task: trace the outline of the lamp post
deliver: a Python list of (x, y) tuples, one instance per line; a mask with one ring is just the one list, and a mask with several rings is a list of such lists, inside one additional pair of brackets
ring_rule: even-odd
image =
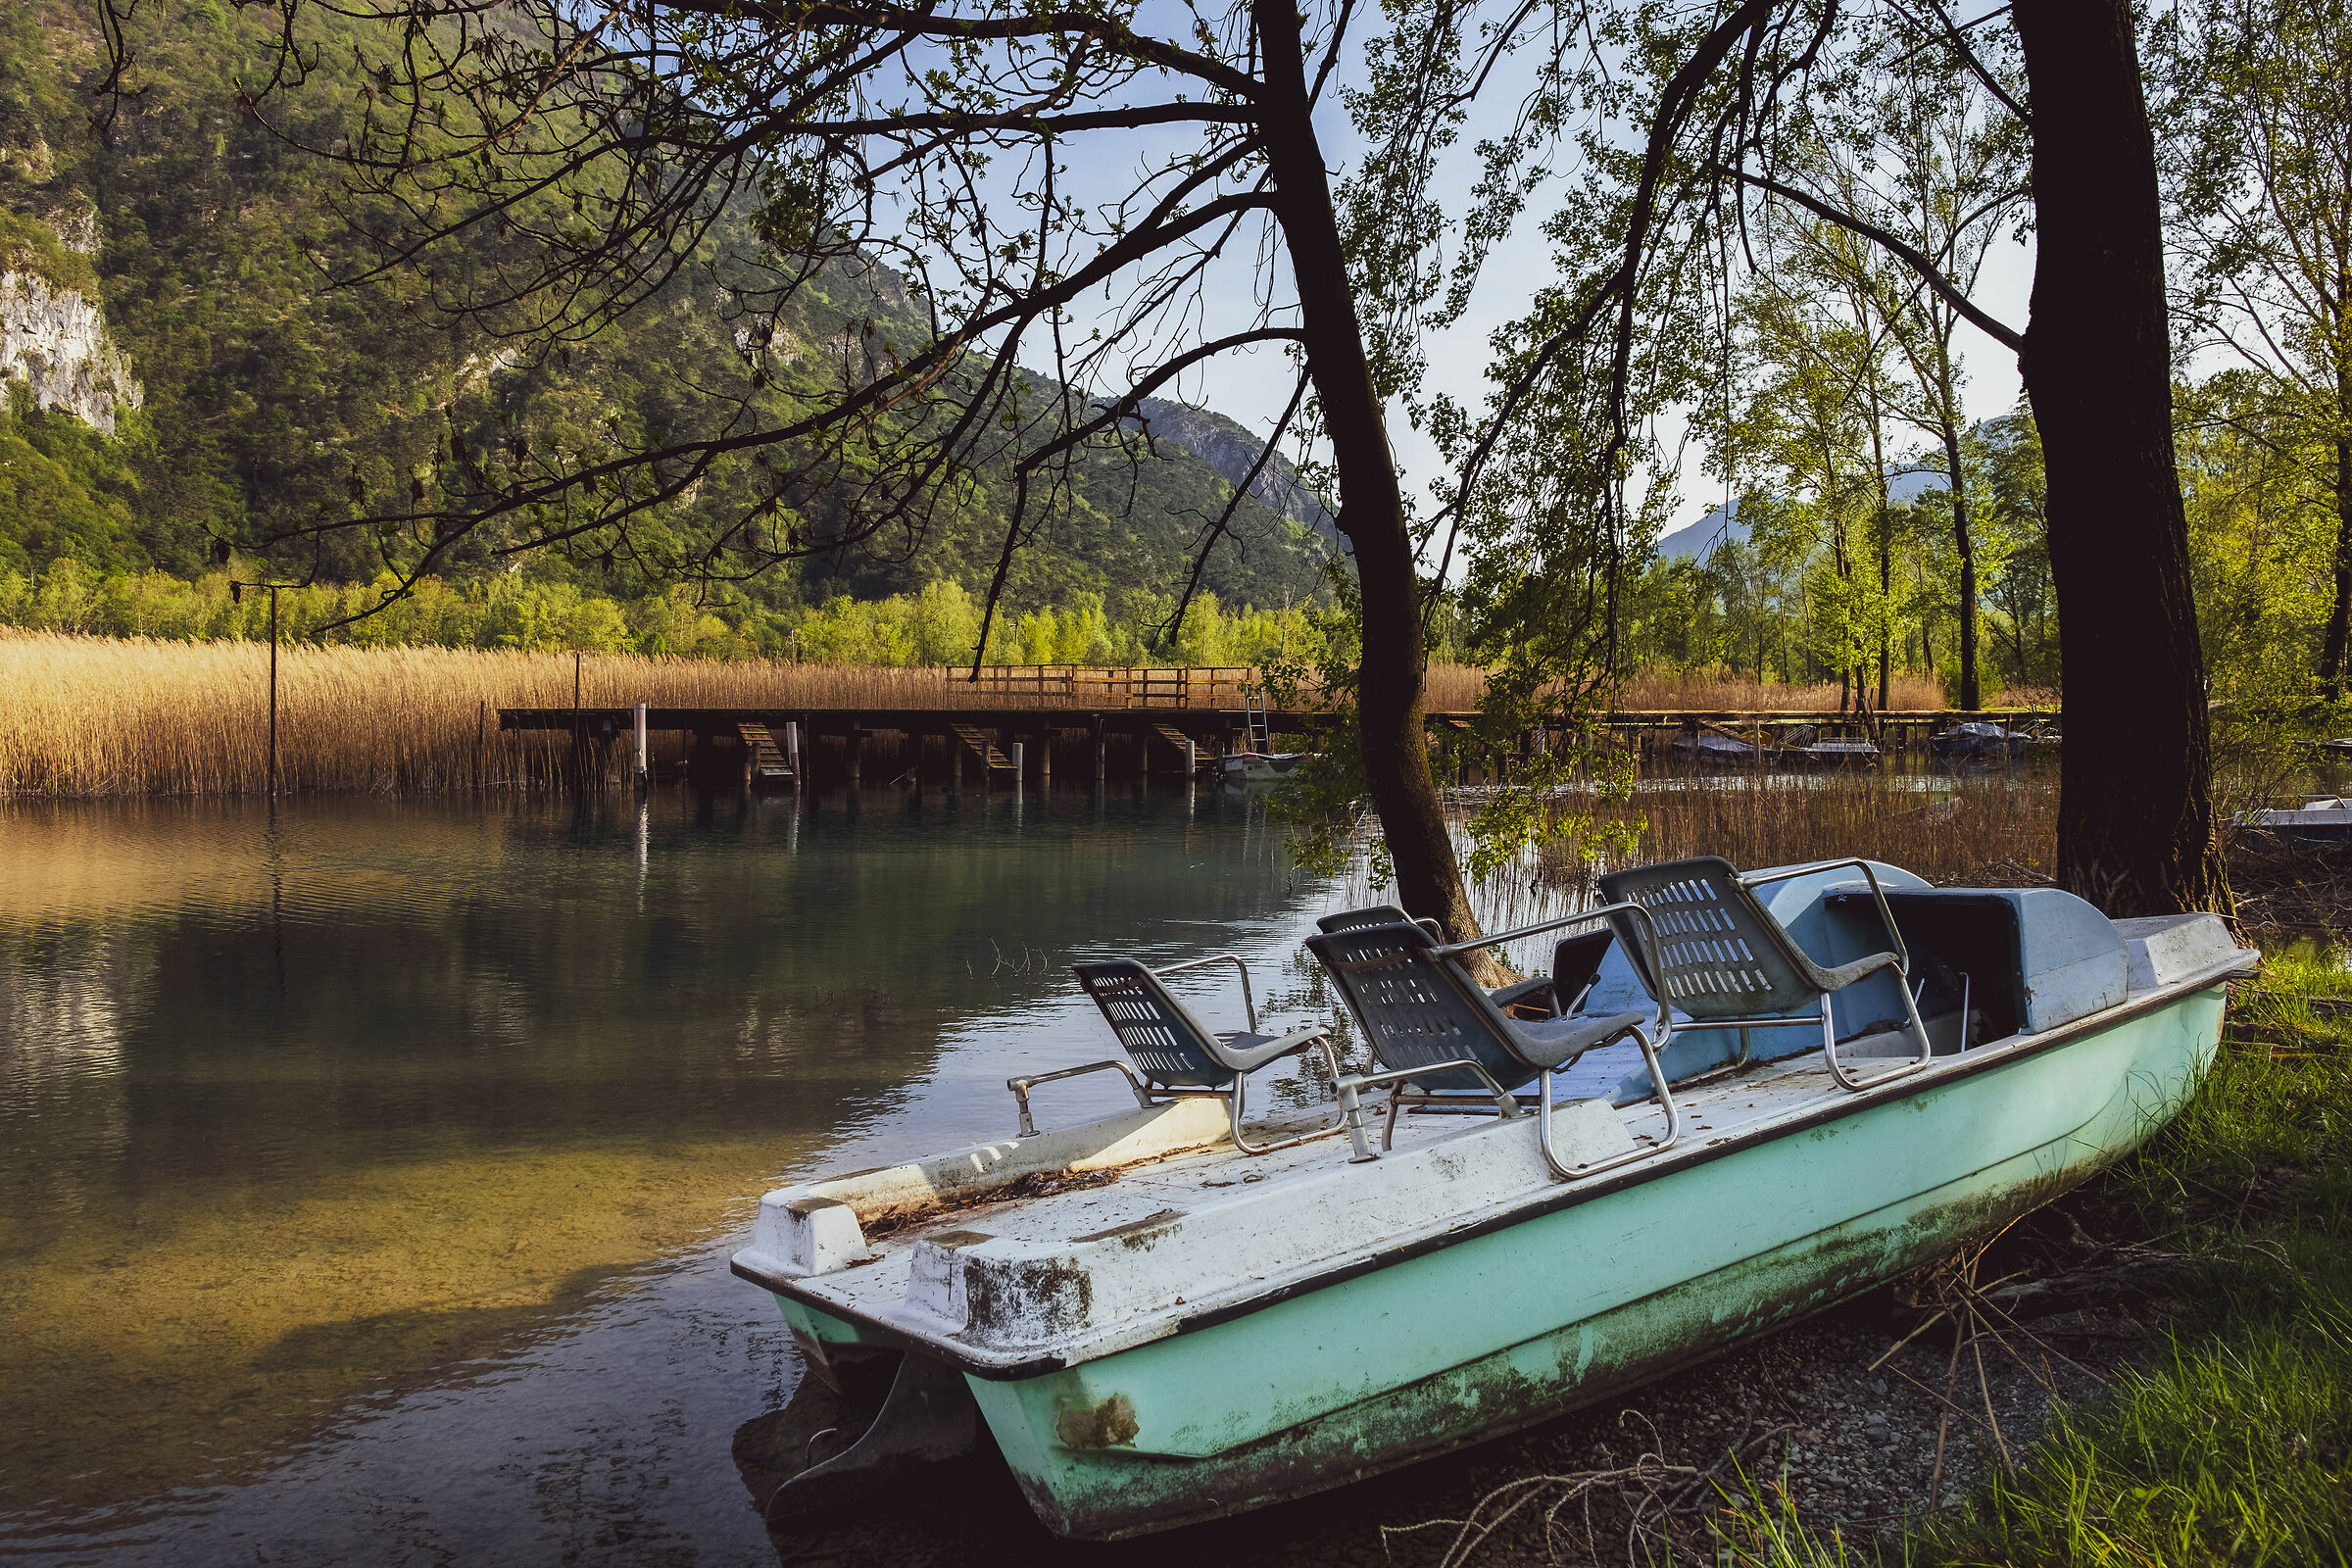
[(278, 614), (278, 596), (281, 588), (295, 585), (261, 582), (245, 582), (231, 578), (229, 585), (233, 603), (240, 604), (244, 589), (266, 590), (270, 597), (270, 676), (269, 701), (268, 798), (273, 802), (277, 796), (277, 726), (278, 705), (277, 675), (279, 619)]

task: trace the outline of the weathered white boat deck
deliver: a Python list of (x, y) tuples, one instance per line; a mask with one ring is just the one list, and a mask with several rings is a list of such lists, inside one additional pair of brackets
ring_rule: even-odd
[[(1344, 1134), (1252, 1157), (1226, 1142), (1060, 1177), (1043, 1171), (1004, 1196), (977, 1195), (877, 1219), (864, 1239), (871, 1256), (806, 1281), (838, 1308), (890, 1320), (905, 1311), (921, 1244), (966, 1245), (974, 1236), (1034, 1248), (1087, 1247), (1130, 1227), (1157, 1226), (1179, 1217), (1196, 1220), (1209, 1246), (1198, 1259), (1197, 1291), (1164, 1303), (1181, 1308), (1264, 1277), (1220, 1269), (1247, 1250), (1215, 1246), (1218, 1235), (1307, 1216), (1292, 1263), (1330, 1253), (1313, 1232), (1350, 1251), (1386, 1247), (1436, 1226), (1467, 1222), (1558, 1188), (1537, 1153), (1533, 1108), (1506, 1124), (1493, 1114), (1413, 1113), (1398, 1116), (1392, 1150), (1373, 1164), (1352, 1164)], [(1759, 1063), (1677, 1091), (1685, 1121), (1683, 1147), (1812, 1107), (1833, 1096), (1842, 1096), (1815, 1053)], [(1512, 1176), (1474, 1209), (1448, 1211), (1416, 1202), (1397, 1204), (1393, 1185), (1373, 1173), (1421, 1166), (1429, 1154), (1452, 1154), (1498, 1167)], [(1558, 1097), (1563, 1150), (1571, 1146), (1570, 1099), (1606, 1095), (1641, 1059), (1630, 1046), (1592, 1054), (1562, 1082)], [(1584, 1114), (1617, 1121), (1638, 1145), (1653, 1145), (1667, 1130), (1661, 1109), (1649, 1102), (1616, 1108), (1589, 1102)], [(1250, 1125), (1252, 1136), (1281, 1136), (1330, 1122), (1337, 1108), (1328, 1104)], [(856, 1176), (818, 1186), (857, 1210)], [(1188, 1109), (1223, 1117), (1214, 1102), (1196, 1102)], [(997, 1146), (1018, 1160), (1021, 1141)], [(1349, 1203), (1350, 1188), (1361, 1188), (1366, 1204)]]

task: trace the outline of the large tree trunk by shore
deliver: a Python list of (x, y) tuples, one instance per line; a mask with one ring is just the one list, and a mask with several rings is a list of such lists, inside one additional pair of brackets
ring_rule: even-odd
[(1429, 761), (1423, 705), (1425, 656), (1418, 578), (1399, 487), (1352, 297), (1323, 159), (1310, 116), (1297, 9), (1287, 0), (1253, 0), (1253, 15), (1265, 63), (1262, 129), (1300, 305), (1307, 365), (1331, 445), (1341, 493), (1337, 524), (1351, 544), (1361, 595), (1364, 639), (1357, 706), (1366, 776), (1393, 861), (1399, 899), (1408, 913), (1436, 918), (1453, 941), (1478, 934)]
[(2031, 85), (2037, 261), (2021, 370), (2044, 443), (2051, 564), (2060, 606), (2064, 734), (2058, 854), (2060, 884), (2119, 917), (2227, 907), (2229, 894), (2213, 837), (2206, 696), (2188, 568), (2186, 523), (2176, 467), (2157, 173), (2129, 0), (2018, 0), (2013, 11)]
[[(2324, 697), (2332, 702), (2344, 695), (2347, 640), (2352, 636), (2352, 438), (2339, 434), (2334, 442), (2333, 491), (2337, 520), (2333, 564), (2333, 595), (2330, 614), (2325, 629), (2320, 674)], [(2352, 373), (2338, 371), (2337, 414), (2340, 428), (2352, 421)]]
[(1983, 708), (1978, 641), (1979, 580), (1956, 409), (1952, 407), (1948, 392), (1942, 416), (1942, 438), (1946, 453), (1955, 544), (1960, 564), (1960, 671), (1959, 708), (1973, 712)]

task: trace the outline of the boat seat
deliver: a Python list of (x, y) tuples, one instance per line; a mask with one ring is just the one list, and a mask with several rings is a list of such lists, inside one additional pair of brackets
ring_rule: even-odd
[[(1548, 1017), (1531, 1020), (1510, 1019), (1459, 962), (1462, 954), (1567, 925), (1599, 921), (1606, 913), (1597, 909), (1451, 946), (1443, 944), (1423, 926), (1412, 922), (1345, 926), (1307, 938), (1307, 946), (1330, 975), (1385, 1070), (1342, 1080), (1342, 1100), (1359, 1159), (1374, 1158), (1355, 1120), (1355, 1096), (1363, 1087), (1392, 1086), (1382, 1148), (1392, 1144), (1397, 1113), (1408, 1099), (1433, 1107), (1464, 1091), (1485, 1093), (1504, 1119), (1519, 1115), (1518, 1089), (1538, 1082), (1539, 1139), (1547, 1162), (1561, 1178), (1580, 1177), (1626, 1158), (1646, 1157), (1672, 1145), (1681, 1124), (1656, 1054), (1672, 1026), (1664, 1006), (1597, 1017)], [(1596, 1048), (1630, 1035), (1639, 1043), (1669, 1124), (1665, 1140), (1600, 1165), (1571, 1168), (1558, 1161), (1551, 1143), (1552, 1074)], [(1570, 948), (1571, 964), (1599, 963), (1590, 944)]]
[[(1564, 993), (1555, 983), (1556, 977), (1536, 976), (1487, 991), (1498, 1008), (1532, 1007), (1555, 1017), (1564, 1013), (1592, 977), (1587, 973), (1582, 984)], [(1318, 932), (1326, 934), (1368, 926), (1406, 923), (1418, 925), (1442, 941), (1443, 929), (1434, 919), (1414, 919), (1396, 906), (1382, 904), (1321, 916), (1317, 921)], [(1602, 953), (1611, 939), (1606, 931), (1596, 933)], [(1592, 962), (1596, 968), (1600, 958), (1595, 955)]]
[(1573, 1013), (1593, 983), (1608, 953), (1615, 944), (1614, 932), (1605, 927), (1565, 937), (1555, 944), (1550, 983), (1555, 1012), (1563, 1014)]
[[(1153, 970), (1131, 957), (1082, 961), (1070, 967), (1102, 1013), (1126, 1054), (1126, 1060), (1108, 1060), (1006, 1081), (1019, 1105), (1020, 1136), (1036, 1136), (1028, 1093), (1039, 1084), (1098, 1071), (1116, 1070), (1124, 1073), (1140, 1105), (1150, 1107), (1169, 1099), (1205, 1095), (1226, 1101), (1234, 1144), (1248, 1154), (1263, 1153), (1340, 1132), (1342, 1123), (1265, 1145), (1251, 1143), (1243, 1131), (1248, 1074), (1275, 1060), (1318, 1049), (1335, 1081), (1341, 1070), (1326, 1030), (1314, 1025), (1277, 1035), (1259, 1034), (1246, 964), (1238, 956), (1224, 953)], [(1239, 970), (1249, 1029), (1213, 1032), (1164, 986), (1161, 976), (1201, 966), (1228, 962)]]
[(1491, 994), (1471, 980), (1457, 960), (1424, 927), (1408, 921), (1380, 925), (1358, 925), (1310, 937), (1306, 943), (1332, 977), (1381, 1063), (1393, 1069), (1417, 1069), (1426, 1075), (1410, 1081), (1420, 1089), (1479, 1090), (1483, 1080), (1470, 1068), (1450, 1064), (1470, 1059), (1505, 1091), (1521, 1089), (1540, 1073), (1565, 1065), (1584, 1053), (1651, 1020), (1649, 1012), (1625, 1012), (1601, 1019), (1550, 1018), (1524, 1020), (1506, 1018)]
[[(1654, 948), (1627, 940), (1626, 949), (1642, 981), (1660, 1002), (1696, 1023), (1743, 1031), (1772, 1027), (1820, 1027), (1829, 1067), (1838, 1083), (1848, 1089), (1865, 1088), (1915, 1072), (1932, 1059), (1932, 1045), (1908, 984), (1909, 956), (1871, 864), (1861, 859), (1820, 861), (1744, 876), (1720, 857), (1698, 857), (1609, 873), (1598, 879), (1603, 896), (1616, 906), (1640, 906), (1657, 933)], [(1825, 967), (1805, 954), (1752, 892), (1756, 886), (1849, 865), (1859, 868), (1870, 888), (1892, 947), (1845, 963)], [(1830, 999), (1836, 993), (1889, 967), (1894, 970), (1918, 1054), (1865, 1080), (1851, 1075), (1838, 1057)], [(1630, 933), (1624, 914), (1611, 916), (1622, 940)]]

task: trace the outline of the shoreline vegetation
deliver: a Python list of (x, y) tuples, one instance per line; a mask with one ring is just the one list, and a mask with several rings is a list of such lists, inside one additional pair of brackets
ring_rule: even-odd
[[(55, 798), (250, 794), (267, 788), (270, 648), (252, 638), (254, 614), (266, 638), (267, 600), (248, 593), (233, 633), (203, 641), (0, 629), (0, 797)], [(285, 642), (278, 651), (280, 788), (399, 794), (552, 785), (568, 756), (568, 734), (499, 732), (499, 707), (568, 708), (574, 697), (573, 650)], [(577, 662), (581, 705), (886, 709), (1004, 706), (1004, 695), (959, 681), (954, 666), (700, 658), (581, 651)], [(1770, 685), (1663, 673), (1630, 679), (1618, 697), (1627, 710), (1760, 708), (1834, 713), (1839, 687)], [(1474, 666), (1433, 663), (1424, 700), (1432, 710), (1464, 711), (1476, 706), (1485, 678)], [(1896, 690), (1901, 701), (1940, 707), (1935, 685), (1916, 676)], [(676, 760), (679, 738), (655, 736), (656, 764)], [(1161, 667), (1218, 663), (1174, 659)]]
[[(2274, 951), (2257, 979), (2236, 984), (2214, 1070), (2185, 1109), (2132, 1155), (2051, 1208), (2072, 1239), (2065, 1255), (2006, 1281), (2005, 1298), (2102, 1299), (2138, 1325), (2138, 1339), (2100, 1372), (2101, 1390), (2082, 1401), (2055, 1400), (2049, 1422), (1972, 1495), (1885, 1535), (1848, 1537), (1801, 1517), (1788, 1501), (1784, 1479), (1756, 1466), (1718, 1493), (1708, 1560), (1754, 1568), (2068, 1563), (2200, 1568), (2244, 1564), (2342, 1564), (2352, 1550), (2352, 978), (2332, 956)], [(2030, 1358), (2054, 1354), (2030, 1322), (2003, 1321), (1991, 1332)]]

